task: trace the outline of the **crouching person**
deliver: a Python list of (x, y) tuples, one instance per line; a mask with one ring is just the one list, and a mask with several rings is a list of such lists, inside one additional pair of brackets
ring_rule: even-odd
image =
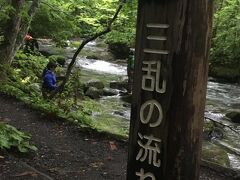
[(42, 90), (42, 94), (44, 98), (48, 98), (56, 91), (57, 87), (57, 82), (55, 72), (55, 68), (56, 70), (57, 64), (55, 62), (51, 62), (51, 60), (47, 65), (45, 69), (43, 70), (42, 79), (43, 77)]
[(39, 45), (37, 41), (38, 40), (34, 38), (28, 34), (26, 34), (24, 38), (25, 46), (24, 50), (29, 53), (31, 52), (35, 52), (34, 51), (36, 47), (36, 50), (39, 50)]

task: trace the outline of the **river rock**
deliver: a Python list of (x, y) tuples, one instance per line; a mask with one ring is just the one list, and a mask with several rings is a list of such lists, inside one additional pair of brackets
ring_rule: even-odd
[(96, 55), (89, 55), (85, 57), (88, 59), (97, 59), (95, 60), (100, 59), (100, 58)]
[(40, 43), (39, 48), (39, 52), (43, 55), (47, 57), (48, 57), (52, 55), (59, 55), (60, 53), (59, 52), (59, 48), (58, 48), (53, 45), (47, 45), (49, 46), (41, 45)]
[(225, 167), (229, 167), (230, 163), (230, 161), (228, 155), (226, 151), (220, 147), (212, 143), (204, 141), (202, 147), (202, 159), (218, 164)]
[[(81, 56), (86, 57), (88, 59), (95, 59), (102, 60), (111, 61), (115, 59), (114, 55), (109, 51), (108, 50), (108, 46), (104, 41), (100, 40), (96, 40), (96, 41), (89, 42), (84, 48), (81, 52)], [(78, 44), (77, 48), (79, 46)]]
[(102, 81), (95, 79), (93, 79), (89, 81), (86, 83), (86, 88), (93, 87), (97, 88), (98, 89), (103, 89), (104, 87), (104, 83)]
[(203, 131), (203, 139), (205, 140), (218, 139), (222, 139), (224, 135), (224, 130), (220, 127), (219, 127), (212, 121), (205, 120), (204, 122)]
[(103, 95), (106, 96), (113, 96), (118, 94), (118, 91), (116, 89), (112, 89), (108, 88), (104, 87), (106, 88), (103, 88)]
[(57, 62), (59, 65), (64, 66), (66, 62), (66, 58), (64, 56), (58, 55), (51, 55), (50, 57), (49, 55), (49, 60), (52, 61)]
[(111, 81), (113, 82), (110, 82), (110, 88), (122, 90), (126, 90), (128, 86), (128, 85), (127, 81), (123, 81), (119, 82), (115, 81)]
[(209, 75), (213, 77), (218, 79), (218, 82), (230, 82), (234, 83), (239, 82), (240, 78), (239, 66), (234, 66), (230, 67), (226, 65), (225, 66), (221, 65), (215, 65), (211, 64), (211, 66), (209, 68)]
[(124, 116), (124, 112), (118, 111), (114, 111), (114, 114), (121, 116)]
[(98, 89), (95, 87), (89, 87), (86, 92), (85, 95), (93, 99), (97, 99), (101, 97), (103, 93), (103, 91)]
[(109, 43), (109, 47), (108, 45), (110, 52), (112, 52), (113, 53), (116, 59), (124, 59), (128, 58), (130, 49), (126, 43), (116, 42), (113, 42)]
[(235, 111), (228, 112), (225, 116), (229, 118), (232, 122), (236, 123), (240, 123), (240, 110), (233, 110)]
[(121, 95), (121, 100), (125, 101), (123, 102), (131, 103), (132, 101), (132, 95), (130, 94), (122, 96)]

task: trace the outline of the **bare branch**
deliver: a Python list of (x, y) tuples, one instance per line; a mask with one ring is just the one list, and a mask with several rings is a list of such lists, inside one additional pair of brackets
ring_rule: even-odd
[(240, 135), (240, 133), (234, 129), (230, 126), (223, 123), (217, 121), (208, 117), (205, 117), (205, 119), (207, 119), (213, 122), (221, 125), (228, 128), (234, 132)]

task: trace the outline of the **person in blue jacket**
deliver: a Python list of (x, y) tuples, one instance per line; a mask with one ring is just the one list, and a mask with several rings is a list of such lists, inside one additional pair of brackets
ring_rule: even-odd
[(57, 86), (57, 82), (55, 73), (54, 73), (57, 66), (58, 65), (54, 62), (50, 61), (47, 65), (45, 69), (43, 70), (42, 79), (43, 77), (42, 89), (43, 97), (46, 98), (48, 97), (48, 94), (56, 90)]

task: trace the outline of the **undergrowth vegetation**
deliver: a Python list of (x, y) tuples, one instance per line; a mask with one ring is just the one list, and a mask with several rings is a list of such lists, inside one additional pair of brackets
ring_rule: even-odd
[[(38, 109), (51, 116), (56, 116), (64, 118), (77, 123), (82, 126), (91, 126), (90, 110), (92, 107), (90, 104), (90, 109), (87, 108), (89, 103), (84, 103), (83, 88), (81, 83), (79, 82), (78, 77), (80, 74), (79, 70), (75, 70), (68, 83), (66, 89), (63, 93), (52, 100), (44, 99), (41, 92), (41, 81), (42, 72), (46, 65), (50, 60), (43, 56), (37, 56), (29, 54), (25, 54), (20, 51), (16, 56), (14, 62), (13, 60), (12, 66), (7, 68), (5, 67), (2, 68), (5, 72), (7, 80), (1, 84), (0, 90), (6, 94), (13, 96), (23, 101), (27, 104), (31, 105), (31, 107)], [(57, 72), (59, 75), (63, 71), (61, 67), (58, 67)]]
[[(40, 4), (31, 24), (30, 33), (37, 37), (47, 37), (59, 42), (59, 41), (63, 41), (73, 37), (87, 37), (91, 35), (101, 31), (106, 27), (109, 20), (113, 16), (120, 1), (116, 0), (90, 0), (86, 1), (78, 0), (73, 1), (59, 0), (53, 0), (49, 1), (44, 0)], [(136, 21), (137, 1), (133, 0), (134, 1), (126, 1), (123, 9), (118, 18), (114, 24), (113, 31), (107, 35), (107, 42), (120, 42), (129, 44), (134, 42)]]
[[(85, 127), (97, 130), (98, 131), (106, 131), (117, 136), (125, 137), (127, 133), (118, 128), (113, 133), (111, 127), (115, 127), (117, 122), (113, 121), (107, 121), (96, 122), (92, 117), (93, 112), (97, 112), (101, 111), (99, 108), (100, 104), (84, 95), (84, 84), (80, 80), (81, 73), (81, 69), (77, 68), (73, 71), (69, 81), (66, 86), (64, 91), (53, 99), (43, 99), (41, 90), (42, 76), (42, 72), (45, 67), (49, 61), (56, 60), (60, 58), (52, 57), (47, 58), (40, 55), (25, 54), (21, 51), (19, 51), (16, 56), (11, 66), (1, 68), (5, 73), (6, 77), (6, 81), (4, 81), (0, 87), (0, 91), (8, 95), (13, 96), (20, 100), (24, 102), (33, 108), (39, 110), (44, 113), (48, 115), (48, 117), (59, 117), (69, 121), (81, 127)], [(57, 77), (65, 75), (66, 69), (59, 65), (56, 70)]]
[(14, 127), (10, 125), (4, 123), (0, 123), (0, 149), (8, 149), (17, 148), (20, 152), (24, 153), (30, 151), (30, 150), (35, 151), (37, 150), (37, 148), (29, 143), (30, 135), (29, 135), (26, 133), (19, 131)]

